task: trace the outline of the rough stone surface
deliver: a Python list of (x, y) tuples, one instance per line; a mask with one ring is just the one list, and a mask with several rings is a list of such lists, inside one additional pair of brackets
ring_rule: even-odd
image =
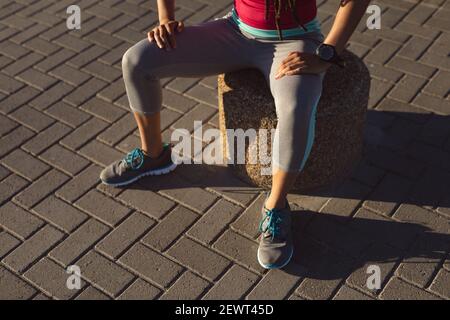
[[(342, 54), (346, 62), (345, 71), (336, 66), (330, 67), (324, 79), (322, 95), (317, 108), (315, 141), (309, 157), (296, 182), (296, 189), (303, 190), (317, 189), (339, 181), (346, 177), (360, 160), (362, 152), (365, 122), (370, 88), (370, 74), (363, 62), (353, 53), (347, 51)], [(226, 135), (226, 129), (265, 129), (269, 132), (277, 126), (274, 101), (264, 77), (258, 70), (247, 69), (219, 76), (219, 121), (222, 133), (224, 157), (228, 158), (228, 147)], [(269, 188), (271, 184), (271, 176), (261, 174), (262, 168), (266, 166), (261, 164), (250, 164), (250, 159), (257, 159), (259, 139), (257, 138), (254, 144), (246, 144), (246, 164), (233, 164), (232, 167), (240, 177), (259, 186)], [(272, 147), (269, 143), (268, 150)]]

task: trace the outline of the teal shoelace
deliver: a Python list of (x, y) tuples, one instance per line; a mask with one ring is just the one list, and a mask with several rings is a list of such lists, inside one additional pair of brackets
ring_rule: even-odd
[[(267, 208), (265, 214), (267, 215), (263, 218), (262, 218), (259, 224), (259, 231), (262, 233), (269, 232), (267, 233), (271, 234), (272, 240), (280, 234), (280, 225), (282, 221), (282, 218), (279, 211), (275, 209), (267, 210)], [(268, 222), (264, 229), (263, 227), (264, 223), (268, 218)]]
[(124, 160), (127, 166), (134, 170), (141, 168), (144, 162), (144, 155), (141, 149), (137, 148), (135, 148), (125, 156)]

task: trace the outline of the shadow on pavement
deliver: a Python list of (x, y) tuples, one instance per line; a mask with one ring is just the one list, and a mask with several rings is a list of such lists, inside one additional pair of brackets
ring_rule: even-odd
[(350, 218), (308, 211), (293, 211), (293, 226), (296, 236), (294, 236), (295, 252), (293, 259), (293, 264), (285, 269), (286, 272), (309, 278), (327, 280), (345, 278), (355, 271), (363, 267), (362, 273), (365, 280), (369, 275), (365, 275), (367, 266), (371, 264), (382, 265), (394, 264), (403, 260), (409, 263), (420, 263), (434, 261), (438, 263), (443, 260), (450, 247), (450, 235), (434, 232), (425, 226), (413, 223), (401, 222), (378, 218), (373, 219), (356, 217)]

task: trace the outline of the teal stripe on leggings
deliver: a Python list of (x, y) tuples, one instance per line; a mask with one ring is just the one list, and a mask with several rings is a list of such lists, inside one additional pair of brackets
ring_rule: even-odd
[(302, 171), (304, 167), (312, 149), (313, 144), (315, 135), (315, 130), (316, 116), (318, 101), (314, 106), (309, 123), (308, 134), (308, 138), (304, 156), (299, 171)]

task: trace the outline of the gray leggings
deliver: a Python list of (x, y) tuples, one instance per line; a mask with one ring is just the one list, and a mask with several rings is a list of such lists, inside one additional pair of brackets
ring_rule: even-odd
[(257, 39), (241, 31), (228, 17), (191, 26), (186, 27), (184, 31), (177, 35), (177, 49), (169, 51), (161, 50), (154, 44), (145, 39), (139, 42), (126, 51), (122, 59), (123, 76), (130, 105), (132, 111), (149, 115), (160, 111), (162, 103), (162, 91), (159, 79), (167, 77), (204, 77), (245, 68), (255, 68), (260, 70), (266, 78), (275, 101), (278, 120), (273, 146), (272, 166), (285, 171), (298, 171), (302, 170), (311, 150), (314, 136), (316, 108), (321, 94), (323, 74), (318, 75), (308, 74), (286, 76), (278, 80), (274, 78), (281, 61), (292, 51), (313, 53), (323, 39), (322, 33), (309, 33), (293, 39), (279, 40), (269, 40)]

